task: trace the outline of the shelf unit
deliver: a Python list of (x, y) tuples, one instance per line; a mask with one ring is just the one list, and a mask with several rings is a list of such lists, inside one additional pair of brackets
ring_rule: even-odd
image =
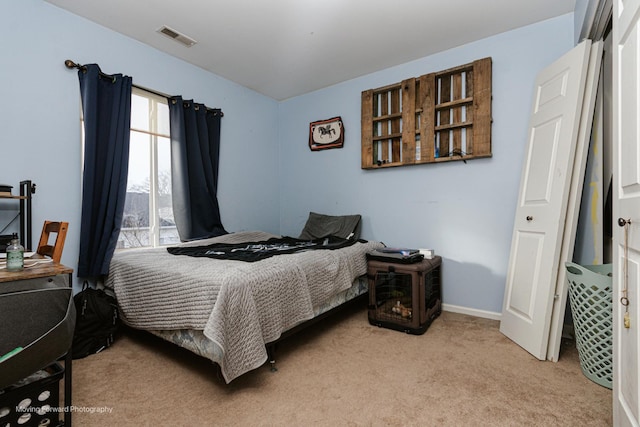
[(491, 157), (492, 91), (492, 57), (487, 57), (442, 71), (426, 74), (382, 87), (363, 91), (361, 95), (361, 169), (381, 169), (391, 167), (454, 161)]
[(0, 195), (0, 199), (19, 200), (19, 210), (20, 224), (19, 235), (23, 245), (27, 251), (31, 251), (33, 247), (32, 234), (32, 196), (35, 192), (36, 185), (29, 180), (20, 181), (19, 192), (19, 196), (9, 195)]

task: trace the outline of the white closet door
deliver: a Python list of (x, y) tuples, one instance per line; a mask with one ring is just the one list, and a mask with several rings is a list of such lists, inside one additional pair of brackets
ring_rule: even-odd
[(546, 359), (552, 310), (569, 193), (585, 85), (591, 42), (585, 40), (539, 74), (536, 82), (529, 129), (525, 162), (523, 166), (518, 203), (514, 225), (500, 331), (540, 360)]
[[(640, 388), (639, 355), (640, 335), (639, 291), (640, 285), (640, 110), (639, 102), (640, 78), (640, 0), (615, 0), (613, 6), (613, 141), (614, 148), (613, 159), (614, 168), (613, 225), (613, 365), (614, 369), (613, 384), (614, 426), (638, 426), (640, 422), (640, 405), (639, 400)], [(627, 288), (628, 307), (623, 306), (620, 300)], [(624, 325), (625, 312), (629, 319), (629, 328)]]
[(558, 275), (555, 287), (554, 301), (552, 311), (547, 353), (547, 359), (555, 362), (559, 361), (559, 357), (568, 293), (568, 286), (565, 263), (573, 261), (578, 221), (579, 217), (591, 133), (594, 120), (594, 113), (603, 56), (603, 41), (592, 42), (580, 120), (580, 124), (578, 138), (575, 144), (576, 149), (565, 223), (558, 269)]

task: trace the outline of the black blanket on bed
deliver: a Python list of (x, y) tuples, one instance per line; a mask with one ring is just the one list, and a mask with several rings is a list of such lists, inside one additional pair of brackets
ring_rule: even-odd
[(228, 259), (249, 262), (253, 262), (268, 258), (275, 255), (288, 254), (304, 251), (321, 249), (328, 250), (343, 248), (355, 244), (357, 240), (349, 240), (333, 236), (320, 239), (307, 240), (290, 237), (272, 238), (265, 241), (249, 242), (231, 244), (219, 243), (201, 246), (168, 247), (167, 251), (172, 254), (177, 255), (184, 255), (196, 257), (206, 257), (220, 259)]

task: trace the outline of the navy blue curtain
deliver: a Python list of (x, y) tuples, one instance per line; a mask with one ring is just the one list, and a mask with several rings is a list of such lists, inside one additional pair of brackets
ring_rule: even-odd
[(122, 220), (126, 191), (128, 169), (132, 78), (121, 74), (109, 75), (102, 73), (96, 64), (89, 64), (80, 67), (78, 72), (84, 121), (85, 141), (82, 198), (82, 210), (80, 236), (80, 250), (77, 275), (81, 277), (99, 277), (108, 273), (109, 264), (116, 246)]
[(176, 96), (169, 99), (171, 150), (173, 212), (177, 229), (181, 240), (186, 241), (218, 236), (227, 233), (221, 222), (217, 193), (221, 118), (223, 114), (221, 110), (208, 108), (204, 105)]

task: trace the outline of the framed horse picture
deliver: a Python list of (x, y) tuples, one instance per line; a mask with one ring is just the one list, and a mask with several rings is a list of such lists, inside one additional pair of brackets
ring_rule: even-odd
[(344, 141), (344, 126), (340, 116), (329, 119), (310, 123), (309, 138), (309, 146), (312, 151), (316, 151), (333, 148), (342, 148)]

